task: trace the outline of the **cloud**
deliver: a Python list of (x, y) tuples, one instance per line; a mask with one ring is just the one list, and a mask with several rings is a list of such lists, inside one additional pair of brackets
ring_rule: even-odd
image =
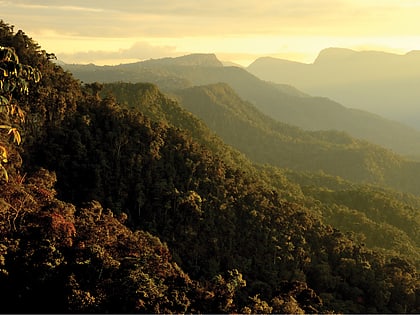
[(127, 49), (119, 49), (115, 51), (94, 50), (86, 51), (81, 51), (73, 53), (61, 53), (57, 54), (58, 59), (68, 63), (95, 63), (99, 64), (110, 63), (120, 63), (123, 61), (132, 60), (132, 61), (149, 59), (154, 58), (161, 58), (171, 56), (178, 56), (184, 54), (181, 52), (177, 52), (175, 46), (158, 46), (152, 45), (146, 42), (137, 42)]
[(18, 8), (31, 10), (35, 10), (42, 11), (40, 10), (51, 11), (64, 11), (69, 12), (67, 11), (93, 12), (103, 12), (104, 10), (100, 8), (85, 7), (79, 6), (64, 5), (60, 6), (51, 6), (36, 4), (15, 3), (15, 6)]
[(46, 0), (34, 1), (17, 0), (13, 1), (0, 1), (0, 7), (3, 17), (11, 17), (14, 23), (20, 23), (24, 26), (29, 25), (34, 29), (41, 27), (57, 30), (62, 33), (88, 37), (123, 37), (127, 38), (144, 36), (151, 37), (220, 36), (255, 34), (291, 35), (300, 34), (311, 35), (339, 35), (346, 36), (358, 34), (414, 34), (418, 29), (419, 1), (415, 0), (380, 0), (229, 0), (178, 0), (174, 1), (160, 0), (124, 0), (114, 1), (92, 0), (73, 0), (69, 6), (69, 1), (57, 0)]

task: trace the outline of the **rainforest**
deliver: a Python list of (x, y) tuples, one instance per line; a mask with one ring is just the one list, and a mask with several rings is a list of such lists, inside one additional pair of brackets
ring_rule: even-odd
[(0, 21), (0, 279), (1, 311), (5, 313), (314, 313), (420, 313), (420, 299), (420, 152), (416, 132), (378, 116), (349, 109), (327, 98), (311, 96), (291, 86), (264, 81), (241, 67), (225, 66), (212, 54), (200, 54), (111, 66), (77, 65), (62, 64), (22, 30), (17, 31), (8, 23)]

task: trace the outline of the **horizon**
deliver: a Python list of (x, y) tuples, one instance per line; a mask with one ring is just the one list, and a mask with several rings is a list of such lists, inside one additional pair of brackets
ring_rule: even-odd
[(56, 55), (63, 62), (84, 64), (111, 65), (165, 57), (174, 57), (195, 53), (215, 53), (220, 60), (233, 62), (245, 67), (259, 57), (267, 56), (311, 64), (323, 48), (336, 47), (358, 50), (374, 50), (402, 54), (420, 48), (416, 43), (420, 43), (420, 1), (410, 0), (393, 1), (389, 0), (303, 0), (297, 4), (295, 0), (285, 0), (280, 3), (271, 0), (219, 1), (205, 1), (181, 0), (174, 3), (168, 3), (162, 0), (154, 0), (107, 2), (92, 0), (88, 2), (76, 0), (70, 5), (62, 0), (16, 1), (0, 0), (1, 19), (21, 30), (34, 39), (45, 50)]
[(404, 52), (394, 52), (375, 49), (358, 50), (349, 48), (341, 47), (327, 47), (320, 50), (311, 62), (306, 62), (284, 58), (276, 57), (265, 55), (258, 56), (249, 63), (245, 65), (239, 63), (232, 60), (225, 60), (220, 58), (217, 53), (211, 52), (191, 52), (175, 56), (161, 56), (157, 58), (152, 57), (140, 60), (140, 59), (125, 60), (123, 63), (122, 60), (118, 59), (118, 63), (113, 64), (109, 63), (103, 63), (99, 64), (92, 62), (83, 63), (73, 62), (69, 63), (57, 58), (57, 61), (66, 64), (70, 65), (74, 64), (83, 65), (89, 65), (91, 64), (97, 66), (115, 66), (139, 62), (143, 62), (151, 60), (158, 60), (170, 58), (177, 58), (194, 55), (214, 55), (218, 61), (224, 64), (229, 63), (245, 68), (251, 65), (252, 63), (261, 58), (269, 58), (281, 60), (285, 60), (298, 63), (307, 64), (314, 64), (316, 60), (323, 51), (332, 49), (341, 50), (350, 50), (356, 53), (373, 52), (385, 53), (386, 54), (398, 56), (404, 56), (412, 52), (420, 51), (420, 50), (412, 50)]

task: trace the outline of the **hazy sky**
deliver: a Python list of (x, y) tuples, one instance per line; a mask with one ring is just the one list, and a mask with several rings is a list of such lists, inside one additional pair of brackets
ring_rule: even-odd
[(359, 50), (373, 49), (401, 53), (420, 49), (420, 0), (165, 0), (71, 0), (40, 0), (0, 0), (0, 19), (15, 26), (15, 31), (21, 29), (40, 44), (43, 49), (56, 54), (58, 58), (66, 62), (109, 64), (170, 56), (177, 56), (196, 52), (215, 53), (222, 60), (228, 60), (247, 65), (259, 56), (271, 56), (311, 63), (321, 49), (329, 47), (344, 47)]

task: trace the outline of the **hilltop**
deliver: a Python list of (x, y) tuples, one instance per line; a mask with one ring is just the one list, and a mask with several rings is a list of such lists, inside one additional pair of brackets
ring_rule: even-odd
[(223, 67), (223, 63), (217, 59), (216, 54), (191, 54), (178, 57), (171, 57), (156, 59), (152, 59), (141, 62), (142, 65), (147, 67), (171, 65), (180, 66), (193, 66), (216, 67)]

